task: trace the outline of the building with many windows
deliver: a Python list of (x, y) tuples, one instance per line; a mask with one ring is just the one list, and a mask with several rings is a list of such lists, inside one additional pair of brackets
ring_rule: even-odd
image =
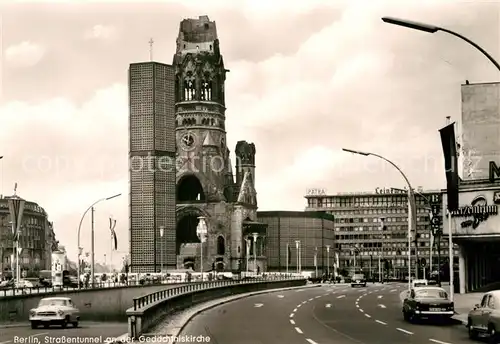
[[(48, 216), (45, 210), (36, 203), (26, 200), (20, 234), (20, 246), (22, 249), (20, 256), (20, 266), (23, 276), (38, 276), (38, 271), (51, 269), (51, 255), (53, 248), (57, 247), (52, 222), (48, 222)], [(15, 268), (15, 261), (12, 256), (14, 249), (13, 235), (8, 202), (9, 197), (0, 197), (0, 275), (10, 276)]]
[(161, 267), (176, 268), (175, 239), (175, 205), (176, 172), (175, 161), (175, 93), (174, 70), (172, 66), (156, 62), (132, 63), (129, 68), (129, 127), (130, 203), (130, 263), (132, 272), (157, 272)]
[[(323, 192), (310, 192), (306, 197), (308, 203), (306, 211), (325, 211), (335, 216), (335, 245), (339, 252), (339, 268), (350, 273), (360, 270), (371, 276), (378, 274), (380, 261), (382, 271), (389, 277), (402, 278), (408, 275), (408, 213), (407, 190), (378, 188), (372, 192), (328, 195)], [(416, 233), (412, 233), (411, 252), (411, 261), (412, 273), (415, 273), (415, 263), (417, 258), (422, 268), (433, 271), (438, 269), (438, 259), (441, 258), (441, 266), (446, 266), (445, 262), (448, 256), (448, 242), (444, 240), (434, 240), (431, 230), (429, 199), (437, 197), (441, 201), (442, 191), (425, 191), (420, 189), (415, 192), (417, 217)], [(432, 251), (432, 267), (430, 261)]]
[(286, 272), (288, 266), (289, 272), (306, 271), (315, 271), (317, 266), (318, 273), (333, 273), (336, 256), (334, 250), (335, 244), (334, 217), (326, 212), (274, 211), (259, 211), (257, 215), (258, 221), (267, 225), (266, 243), (267, 263), (267, 271), (277, 271)]

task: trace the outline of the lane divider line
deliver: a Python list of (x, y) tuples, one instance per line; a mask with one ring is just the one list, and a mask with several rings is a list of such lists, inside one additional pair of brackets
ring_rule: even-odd
[(297, 308), (296, 307), (293, 311), (293, 313), (297, 312)]
[(376, 320), (376, 322), (383, 325), (387, 325), (388, 324), (384, 322), (379, 320)]
[(299, 334), (303, 334), (302, 330), (298, 327), (295, 327), (295, 329)]
[(412, 335), (415, 333), (399, 328), (395, 328), (399, 331), (410, 335)]
[(313, 301), (314, 298), (311, 298), (307, 301)]
[(295, 321), (292, 319), (290, 319), (290, 323), (293, 325), (295, 325)]
[(308, 338), (305, 340), (311, 344), (319, 344), (317, 343), (311, 339)]
[(303, 304), (298, 304), (296, 308), (300, 308), (302, 305)]
[(442, 344), (451, 344), (446, 342), (433, 339), (428, 339), (431, 341), (435, 343)]
[(363, 309), (359, 309), (360, 312), (364, 313), (364, 310)]
[(294, 317), (294, 313), (291, 313), (290, 316), (290, 318), (293, 318)]
[(371, 318), (371, 316), (367, 314), (365, 314), (366, 317)]

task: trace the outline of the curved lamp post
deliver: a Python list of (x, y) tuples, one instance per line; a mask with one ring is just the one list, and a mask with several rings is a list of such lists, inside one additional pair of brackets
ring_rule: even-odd
[(429, 33), (435, 33), (439, 31), (444, 32), (459, 38), (476, 48), (478, 50), (491, 61), (500, 72), (500, 64), (487, 52), (481, 47), (477, 44), (466, 37), (456, 32), (440, 27), (428, 24), (422, 23), (391, 17), (382, 17), (382, 21), (386, 23), (400, 26), (412, 29)]
[[(84, 219), (89, 210), (93, 209), (95, 205), (103, 201), (105, 201), (121, 196), (121, 193), (105, 198), (100, 199), (96, 201), (86, 209), (82, 216), (79, 224), (77, 236), (78, 250), (78, 261), (77, 265), (78, 285), (80, 290), (80, 272), (81, 258), (82, 249), (84, 249), (80, 247), (80, 237), (81, 227)], [(94, 272), (94, 255), (93, 248), (94, 244), (93, 231), (93, 222), (92, 225), (92, 241), (91, 246), (92, 244), (91, 263), (91, 284), (93, 284)]]
[[(408, 188), (408, 203), (409, 207), (408, 216), (408, 288), (411, 289), (411, 232), (416, 229), (416, 206), (415, 195), (412, 187), (408, 178), (398, 166), (394, 163), (388, 159), (380, 155), (373, 153), (352, 150), (343, 148), (343, 151), (364, 156), (373, 156), (383, 160), (392, 165), (401, 175), (407, 184)], [(418, 278), (418, 265), (416, 263), (415, 278)], [(417, 253), (417, 246), (415, 250)]]

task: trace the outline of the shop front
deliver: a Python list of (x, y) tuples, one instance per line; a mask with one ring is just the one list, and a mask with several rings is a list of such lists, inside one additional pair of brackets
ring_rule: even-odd
[[(498, 211), (500, 204), (500, 184), (487, 182), (480, 183), (476, 182), (465, 182), (461, 185), (459, 197), (460, 206), (458, 210), (451, 212), (451, 230), (453, 243), (458, 245), (459, 252), (458, 276), (460, 293), (472, 292), (488, 284), (500, 282), (500, 215)], [(447, 237), (449, 230), (448, 217), (443, 215), (443, 234)], [(446, 192), (443, 196), (443, 206), (446, 210), (447, 202)]]

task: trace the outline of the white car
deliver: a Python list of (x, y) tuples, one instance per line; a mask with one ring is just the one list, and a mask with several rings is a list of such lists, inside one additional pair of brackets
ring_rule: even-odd
[(66, 328), (68, 324), (72, 324), (74, 328), (78, 327), (79, 317), (80, 312), (75, 306), (70, 298), (64, 297), (52, 297), (50, 298), (44, 298), (40, 300), (37, 308), (31, 309), (29, 319), (31, 323), (31, 328), (36, 329), (39, 325), (43, 325), (46, 328), (53, 324), (56, 324)]
[(413, 280), (411, 284), (413, 289), (414, 288), (429, 286), (428, 285), (428, 280), (424, 279), (417, 279)]

